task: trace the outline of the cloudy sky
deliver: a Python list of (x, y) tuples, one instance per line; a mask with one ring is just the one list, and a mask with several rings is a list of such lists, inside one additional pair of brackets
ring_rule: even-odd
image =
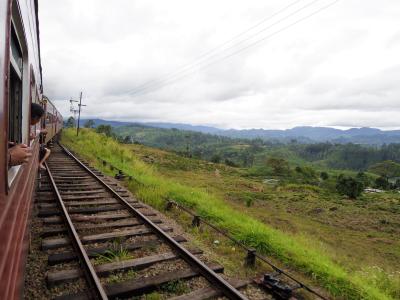
[(211, 125), (223, 128), (289, 128), (301, 125), (342, 127), (356, 127), (367, 126), (385, 129), (400, 128), (400, 1), (396, 0), (279, 0), (204, 0), (200, 1), (176, 0), (163, 1), (149, 0), (40, 0), (41, 45), (45, 93), (55, 102), (65, 116), (69, 116), (69, 98), (77, 99), (82, 89), (85, 105), (82, 116), (127, 121), (156, 121)]

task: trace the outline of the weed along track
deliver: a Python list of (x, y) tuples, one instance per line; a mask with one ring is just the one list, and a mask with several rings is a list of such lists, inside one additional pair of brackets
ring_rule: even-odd
[(79, 160), (65, 148), (58, 145), (53, 148), (46, 172), (42, 172), (38, 185), (36, 200), (40, 221), (43, 225), (40, 233), (41, 239), (41, 257), (47, 256), (47, 264), (45, 277), (47, 289), (43, 294), (43, 298), (65, 299), (97, 299), (141, 297), (155, 299), (175, 298), (180, 299), (203, 299), (224, 296), (230, 299), (248, 299), (240, 292), (249, 282), (236, 279), (228, 279), (223, 276), (223, 266), (207, 260), (200, 249), (188, 246), (184, 237), (174, 234), (173, 228), (164, 223), (157, 213), (132, 197), (112, 179), (108, 179)]

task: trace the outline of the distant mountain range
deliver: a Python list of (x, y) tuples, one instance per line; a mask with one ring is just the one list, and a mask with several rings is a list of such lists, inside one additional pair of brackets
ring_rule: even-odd
[[(236, 138), (242, 138), (251, 139), (260, 138), (264, 140), (276, 140), (284, 142), (289, 142), (293, 140), (304, 143), (322, 142), (345, 143), (352, 143), (374, 145), (378, 145), (394, 143), (400, 143), (400, 130), (383, 131), (379, 129), (366, 127), (360, 128), (352, 128), (347, 130), (343, 130), (326, 127), (313, 127), (307, 126), (295, 127), (291, 129), (281, 130), (253, 129), (243, 129), (245, 130), (230, 129), (226, 130), (208, 126), (199, 126), (187, 124), (171, 123), (148, 123), (111, 121), (99, 119), (93, 119), (95, 126), (104, 125), (110, 125), (114, 127), (134, 125), (137, 126), (144, 126), (168, 129), (176, 129), (193, 131)], [(83, 120), (82, 124), (87, 121)]]

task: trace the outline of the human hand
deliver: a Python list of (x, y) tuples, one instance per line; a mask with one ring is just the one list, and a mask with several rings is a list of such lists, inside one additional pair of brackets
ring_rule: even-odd
[(32, 156), (31, 149), (27, 145), (23, 144), (18, 144), (8, 150), (9, 158), (9, 164), (12, 166), (19, 165), (28, 162), (29, 158)]

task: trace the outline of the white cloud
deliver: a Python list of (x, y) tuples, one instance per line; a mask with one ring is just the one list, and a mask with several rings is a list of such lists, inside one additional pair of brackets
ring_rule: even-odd
[[(203, 54), (287, 5), (290, 1), (264, 1), (260, 0), (236, 1), (132, 0), (107, 1), (103, 0), (68, 0), (60, 1), (42, 0), (39, 6), (41, 31), (42, 57), (45, 91), (65, 115), (69, 115), (69, 97), (77, 98), (81, 89), (84, 93), (84, 101), (87, 105), (82, 116), (137, 121), (153, 121), (180, 122), (238, 128), (288, 128), (301, 125), (338, 126), (369, 126), (385, 128), (400, 128), (395, 115), (400, 111), (400, 88), (397, 82), (400, 75), (400, 18), (400, 3), (396, 0), (368, 1), (354, 0), (340, 1), (327, 9), (298, 24), (267, 39), (262, 43), (228, 59), (224, 57), (261, 38), (266, 37), (297, 20), (293, 16), (249, 39), (243, 44), (229, 49), (197, 66), (205, 66), (186, 76), (166, 86), (135, 95), (129, 92), (149, 81), (158, 79), (187, 65)], [(321, 0), (301, 12), (300, 18), (334, 0)], [(313, 1), (300, 0), (290, 8), (292, 12)], [(277, 15), (266, 24), (273, 24), (285, 15)], [(257, 32), (259, 27), (241, 37), (247, 37), (252, 32)], [(208, 64), (217, 60), (222, 60), (215, 64)]]

